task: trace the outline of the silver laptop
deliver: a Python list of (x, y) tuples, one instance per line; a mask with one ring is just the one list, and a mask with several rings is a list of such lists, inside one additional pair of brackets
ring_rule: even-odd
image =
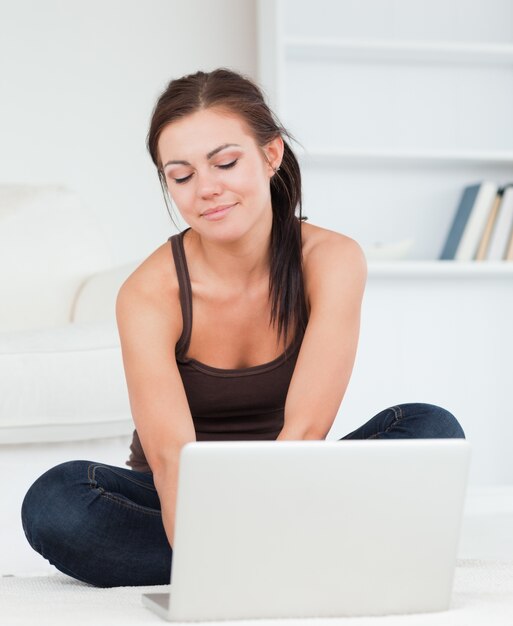
[(464, 439), (196, 442), (185, 445), (181, 453), (170, 593), (143, 594), (143, 604), (167, 620), (174, 621), (363, 616), (439, 611), (449, 609), (470, 459), (470, 444)]

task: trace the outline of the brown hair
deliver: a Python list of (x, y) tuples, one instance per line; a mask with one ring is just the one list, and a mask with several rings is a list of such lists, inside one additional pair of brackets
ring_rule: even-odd
[[(305, 331), (307, 320), (303, 275), (301, 230), (300, 223), (309, 218), (302, 216), (301, 174), (298, 162), (285, 137), (294, 140), (292, 136), (281, 124), (265, 102), (262, 92), (256, 84), (247, 77), (226, 68), (220, 68), (207, 73), (200, 71), (171, 81), (159, 98), (154, 108), (147, 138), (147, 148), (157, 169), (167, 209), (173, 220), (168, 201), (169, 197), (164, 173), (158, 152), (158, 140), (163, 129), (170, 123), (202, 109), (216, 107), (229, 111), (243, 119), (253, 133), (257, 144), (261, 147), (281, 135), (284, 142), (284, 152), (279, 171), (270, 180), (273, 217), (271, 240), (269, 293), (271, 301), (271, 322), (274, 326), (278, 320), (278, 342), (283, 332), (286, 346), (290, 326), (294, 321), (297, 332)], [(298, 219), (295, 214), (297, 207), (299, 212)]]

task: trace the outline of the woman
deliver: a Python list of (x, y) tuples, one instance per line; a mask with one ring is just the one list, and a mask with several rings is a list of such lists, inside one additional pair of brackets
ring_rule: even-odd
[[(155, 250), (124, 283), (118, 294), (116, 312), (132, 414), (136, 426), (127, 469), (86, 461), (69, 461), (45, 472), (28, 491), (22, 507), (23, 526), (30, 544), (62, 572), (97, 586), (168, 584), (170, 578), (179, 452), (185, 443), (197, 440), (255, 439), (282, 440), (324, 439), (331, 427), (347, 387), (356, 353), (367, 264), (359, 244), (347, 236), (306, 223), (301, 215), (301, 179), (298, 163), (287, 141), (288, 133), (274, 118), (256, 85), (246, 78), (223, 68), (209, 73), (200, 72), (172, 81), (156, 103), (148, 135), (148, 148), (159, 175), (165, 198), (171, 197), (189, 227)], [(465, 437), (460, 425), (448, 411), (429, 404), (403, 404), (386, 409), (343, 439)]]

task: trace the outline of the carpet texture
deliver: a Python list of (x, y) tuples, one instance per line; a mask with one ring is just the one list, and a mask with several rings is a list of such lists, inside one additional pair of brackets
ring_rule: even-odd
[[(58, 572), (49, 576), (15, 577), (5, 576), (0, 578), (0, 589), (1, 623), (7, 626), (27, 625), (76, 626), (96, 624), (105, 625), (152, 624), (167, 623), (141, 605), (141, 593), (168, 591), (168, 586), (128, 587), (100, 589), (75, 580)], [(305, 625), (321, 622), (335, 626), (474, 626), (511, 626), (513, 622), (513, 561), (457, 560), (451, 608), (446, 612), (396, 616), (347, 618), (272, 620), (257, 620), (261, 626), (290, 626), (294, 623)], [(237, 625), (257, 623), (256, 621), (207, 622), (211, 624)]]

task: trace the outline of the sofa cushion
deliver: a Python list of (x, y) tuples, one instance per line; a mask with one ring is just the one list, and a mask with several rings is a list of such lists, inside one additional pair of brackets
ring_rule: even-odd
[(81, 207), (76, 194), (59, 185), (30, 185), (0, 184), (0, 291), (2, 299), (0, 310), (0, 331), (55, 327), (70, 320), (71, 306), (78, 288), (85, 278), (94, 273), (112, 267), (107, 245), (100, 230)]
[(133, 429), (118, 334), (115, 322), (91, 324), (70, 324), (54, 329), (0, 333), (0, 443), (75, 440), (129, 434)]

